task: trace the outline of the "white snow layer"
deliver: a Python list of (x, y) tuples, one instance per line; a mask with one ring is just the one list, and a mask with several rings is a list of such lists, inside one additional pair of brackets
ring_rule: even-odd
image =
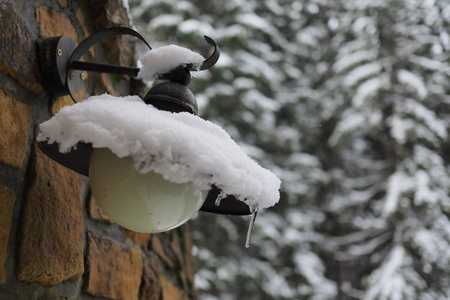
[(262, 209), (275, 205), (279, 199), (280, 179), (270, 171), (262, 167), (246, 155), (224, 130), (217, 125), (188, 113), (173, 113), (159, 110), (150, 105), (146, 105), (139, 96), (115, 97), (105, 94), (100, 96), (93, 96), (82, 102), (62, 108), (55, 116), (40, 125), (40, 132), (37, 141), (59, 142), (59, 150), (63, 153), (68, 151), (79, 142), (91, 143), (94, 148), (107, 147), (119, 157), (131, 156), (136, 169), (142, 173), (153, 171), (162, 175), (165, 179), (175, 183), (191, 182), (200, 189), (209, 189), (212, 184), (223, 190), (224, 195), (233, 195), (253, 209)]
[(169, 72), (179, 67), (184, 67), (191, 64), (193, 70), (199, 70), (204, 60), (203, 56), (186, 48), (175, 45), (169, 45), (153, 49), (147, 52), (144, 56), (142, 60), (143, 67), (140, 70), (138, 76), (147, 82), (151, 82), (158, 78), (159, 76)]

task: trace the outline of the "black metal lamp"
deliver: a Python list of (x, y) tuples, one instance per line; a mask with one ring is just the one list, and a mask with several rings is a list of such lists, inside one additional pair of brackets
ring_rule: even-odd
[[(151, 49), (149, 45), (141, 35), (132, 29), (124, 27), (114, 27), (99, 32), (89, 37), (77, 46), (74, 40), (66, 36), (49, 38), (45, 39), (39, 46), (40, 65), (47, 88), (56, 96), (60, 96), (69, 94), (76, 103), (76, 94), (83, 84), (83, 71), (122, 74), (133, 76), (137, 76), (140, 68), (86, 62), (80, 61), (81, 57), (95, 44), (106, 38), (118, 35), (131, 35), (142, 41)], [(146, 104), (150, 104), (161, 110), (173, 112), (187, 112), (197, 115), (197, 105), (194, 95), (187, 87), (191, 79), (190, 71), (194, 71), (191, 65), (177, 68), (165, 74), (159, 74), (159, 78), (167, 81), (156, 85), (147, 93), (143, 100)], [(92, 144), (80, 142), (73, 149), (66, 153), (60, 153), (58, 144), (45, 141), (40, 141), (37, 146), (48, 156), (59, 163), (86, 176), (89, 176), (89, 167), (93, 150)], [(222, 192), (218, 187), (212, 186), (200, 210), (212, 213), (234, 215), (247, 215), (251, 213), (249, 208), (245, 203), (230, 195), (220, 201), (220, 205), (215, 205)], [(214, 52), (202, 63), (200, 70), (208, 69), (215, 64), (220, 56), (220, 52), (215, 42), (210, 38), (205, 36), (206, 42), (214, 47)]]

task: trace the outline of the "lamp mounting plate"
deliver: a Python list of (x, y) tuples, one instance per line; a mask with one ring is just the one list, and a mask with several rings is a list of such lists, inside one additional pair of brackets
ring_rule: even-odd
[[(69, 62), (72, 55), (78, 44), (71, 38), (67, 36), (60, 36), (58, 37), (52, 37), (44, 39), (39, 45), (39, 56), (41, 71), (45, 85), (56, 96), (61, 96), (69, 94), (68, 86), (71, 86), (72, 92), (78, 92), (83, 84), (82, 71), (76, 70), (72, 70), (68, 73)], [(70, 80), (70, 85), (68, 83)]]

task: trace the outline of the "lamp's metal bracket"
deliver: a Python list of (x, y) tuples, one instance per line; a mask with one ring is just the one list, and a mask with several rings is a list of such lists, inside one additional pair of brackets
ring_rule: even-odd
[[(75, 102), (77, 102), (76, 93), (82, 88), (84, 77), (84, 71), (90, 71), (138, 76), (139, 68), (133, 67), (86, 62), (81, 61), (81, 57), (93, 46), (104, 39), (119, 35), (130, 35), (135, 37), (144, 42), (149, 49), (152, 49), (148, 42), (137, 32), (130, 28), (124, 27), (113, 27), (97, 32), (86, 39), (77, 46), (75, 41), (71, 38), (67, 36), (53, 37), (44, 39), (39, 46), (39, 56), (41, 69), (46, 87), (53, 92), (54, 96), (60, 96), (69, 94)], [(209, 68), (215, 64), (220, 56), (220, 52), (216, 43), (210, 38), (205, 36), (206, 42), (214, 47), (213, 53), (204, 61), (199, 70), (204, 70)], [(162, 74), (170, 79), (174, 76), (178, 78), (179, 69), (172, 70), (178, 74)], [(191, 66), (187, 66), (187, 71), (194, 71)], [(187, 81), (183, 76), (183, 82), (189, 83), (190, 77)]]
[[(77, 46), (77, 43), (71, 38), (67, 36), (60, 36), (58, 37), (52, 37), (44, 39), (39, 45), (39, 56), (41, 72), (46, 87), (56, 96), (61, 96), (69, 94), (67, 86), (67, 73), (69, 60)], [(83, 79), (81, 77), (81, 72), (79, 72), (78, 76), (73, 75), (71, 84), (73, 85), (73, 90), (79, 91), (83, 83)]]

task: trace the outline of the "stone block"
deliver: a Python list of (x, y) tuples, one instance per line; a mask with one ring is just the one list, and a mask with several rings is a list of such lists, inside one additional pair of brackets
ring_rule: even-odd
[[(51, 109), (50, 110), (52, 115), (56, 115), (59, 111), (61, 108), (75, 104), (73, 100), (70, 95), (65, 95), (67, 96), (56, 97), (51, 105)], [(76, 93), (76, 97), (79, 102), (83, 101), (85, 99), (84, 92), (84, 87), (83, 87)]]
[(90, 218), (94, 220), (99, 221), (105, 222), (109, 224), (113, 224), (115, 222), (105, 214), (103, 210), (99, 207), (95, 198), (91, 192), (89, 199), (88, 206), (88, 210)]
[(189, 300), (188, 296), (170, 280), (163, 276), (160, 277), (160, 278), (162, 290), (162, 300)]
[(37, 60), (37, 49), (35, 40), (28, 29), (29, 19), (24, 19), (15, 11), (12, 1), (0, 0), (0, 72), (4, 73), (12, 77), (18, 81), (20, 85), (38, 94), (42, 93), (43, 89), (41, 85), (40, 72)]
[(15, 168), (21, 168), (26, 154), (30, 127), (31, 111), (27, 105), (12, 98), (5, 94), (4, 91), (0, 90), (0, 127), (3, 131), (0, 135), (0, 161)]
[(68, 0), (57, 0), (58, 3), (61, 7), (66, 8), (68, 5)]
[(181, 277), (186, 288), (190, 290), (195, 293), (194, 279), (195, 273), (195, 268), (194, 259), (192, 253), (192, 241), (188, 224), (184, 224), (180, 229), (182, 235), (182, 239), (184, 259), (184, 265), (180, 277)]
[(43, 7), (36, 8), (36, 18), (40, 25), (42, 35), (45, 37), (50, 37), (61, 36), (65, 35), (70, 37), (78, 43), (78, 36), (73, 26), (68, 18), (64, 14), (54, 11), (47, 7)]
[[(122, 0), (89, 0), (90, 5), (94, 16), (94, 26), (97, 31), (116, 26), (129, 26), (130, 23), (126, 9), (123, 5)], [(103, 44), (108, 51), (108, 57), (112, 63), (127, 66), (133, 65), (134, 61), (134, 47), (136, 38), (122, 35), (112, 38), (103, 41)]]
[(175, 267), (175, 263), (172, 260), (166, 253), (165, 248), (167, 247), (164, 247), (159, 235), (155, 234), (153, 234), (151, 240), (151, 247), (150, 249), (159, 256), (162, 260), (168, 267), (173, 269)]
[(141, 299), (152, 300), (159, 300), (161, 293), (161, 283), (158, 275), (162, 273), (162, 267), (159, 261), (153, 256), (145, 257), (144, 264), (144, 271), (142, 281), (141, 295)]
[(15, 192), (7, 187), (0, 185), (0, 248), (0, 284), (5, 284), (5, 275), (4, 264), (6, 259), (7, 249), (10, 231), (12, 218), (14, 207), (16, 197)]
[(66, 280), (78, 280), (84, 272), (83, 247), (83, 229), (81, 181), (81, 175), (70, 170), (47, 157), (36, 147), (30, 163), (28, 183), (30, 182), (23, 211), (17, 269), (17, 276), (19, 280), (31, 282), (40, 282), (47, 285), (55, 285)]
[(135, 243), (144, 249), (146, 249), (148, 245), (150, 238), (150, 234), (148, 233), (142, 233), (133, 231), (122, 227), (122, 231), (123, 231), (125, 236), (126, 236), (130, 239)]
[(143, 265), (141, 252), (135, 249), (123, 246), (112, 240), (100, 236), (92, 232), (88, 232), (87, 237), (88, 248), (87, 261), (89, 272), (85, 288), (85, 292), (90, 294), (96, 296), (114, 299), (133, 300), (137, 300), (143, 272)]
[[(90, 36), (91, 34), (90, 30), (88, 28), (87, 24), (89, 24), (87, 20), (86, 19), (85, 12), (81, 9), (77, 9), (76, 13), (75, 14), (76, 17), (78, 22), (80, 25), (83, 31), (84, 38), (86, 38)], [(93, 57), (94, 55), (94, 48), (90, 48), (89, 50), (91, 53)]]

